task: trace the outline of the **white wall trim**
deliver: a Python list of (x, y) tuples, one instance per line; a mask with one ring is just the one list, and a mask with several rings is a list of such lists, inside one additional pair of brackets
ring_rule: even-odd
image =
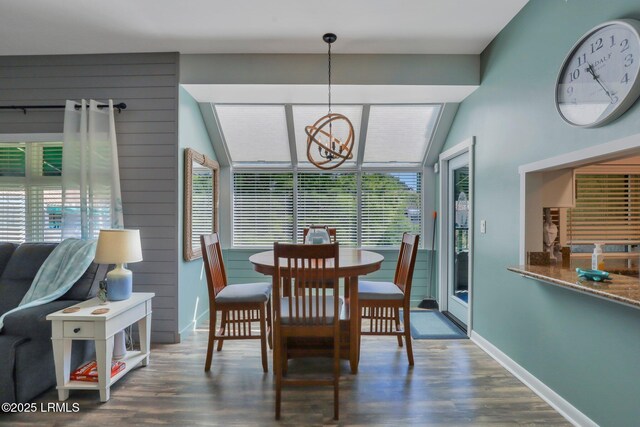
[(447, 293), (448, 269), (447, 261), (448, 247), (448, 232), (447, 228), (448, 206), (448, 193), (446, 190), (448, 186), (449, 164), (450, 160), (464, 153), (469, 153), (469, 172), (471, 177), (471, 181), (469, 191), (470, 195), (469, 206), (470, 204), (469, 223), (469, 244), (470, 248), (469, 265), (469, 291), (467, 322), (467, 335), (470, 336), (472, 329), (473, 273), (474, 195), (474, 153), (475, 137), (473, 136), (465, 140), (441, 153), (439, 157), (439, 172), (440, 180), (438, 226), (438, 233), (439, 237), (438, 246), (438, 286), (439, 292), (438, 299), (439, 309), (446, 312), (448, 307), (447, 301), (448, 291)]
[(550, 170), (561, 168), (581, 166), (586, 163), (600, 162), (629, 154), (640, 147), (640, 133), (583, 149), (574, 151), (557, 156), (526, 164), (519, 166), (519, 172), (520, 174)]
[(566, 168), (574, 168), (597, 162), (601, 162), (614, 159), (635, 153), (640, 149), (640, 133), (583, 149), (574, 151), (523, 165), (519, 166), (520, 182), (520, 189), (519, 238), (519, 263), (523, 266), (526, 262), (526, 220), (527, 202), (526, 198), (527, 188), (527, 182), (528, 174)]
[(533, 375), (484, 338), (474, 331), (471, 335), (471, 340), (484, 351), (524, 384), (563, 416), (568, 421), (576, 426), (583, 427), (599, 427), (596, 423)]

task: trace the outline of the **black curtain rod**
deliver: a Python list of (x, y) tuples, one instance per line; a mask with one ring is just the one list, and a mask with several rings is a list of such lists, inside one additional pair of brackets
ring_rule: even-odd
[[(27, 109), (62, 109), (66, 108), (66, 105), (12, 105), (8, 106), (0, 106), (0, 110), (22, 110), (24, 114), (27, 114)], [(122, 102), (114, 105), (113, 104), (113, 108), (118, 110), (118, 113), (127, 108), (126, 103)], [(98, 104), (97, 107), (101, 109), (103, 108), (107, 108), (110, 106), (107, 104)], [(75, 105), (75, 109), (80, 109), (82, 105)]]

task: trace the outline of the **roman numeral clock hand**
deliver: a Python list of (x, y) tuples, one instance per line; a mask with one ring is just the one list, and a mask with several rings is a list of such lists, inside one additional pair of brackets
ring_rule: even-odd
[(614, 98), (615, 93), (612, 92), (608, 90), (602, 82), (599, 77), (595, 72), (595, 70), (592, 64), (587, 64), (589, 65), (585, 68), (587, 72), (592, 75), (593, 79), (601, 86), (603, 90), (610, 99), (612, 104), (616, 102)]

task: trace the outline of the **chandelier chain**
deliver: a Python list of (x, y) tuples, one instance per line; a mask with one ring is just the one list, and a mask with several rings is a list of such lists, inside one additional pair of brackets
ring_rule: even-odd
[(328, 43), (328, 112), (330, 113), (332, 112), (331, 107), (331, 43)]

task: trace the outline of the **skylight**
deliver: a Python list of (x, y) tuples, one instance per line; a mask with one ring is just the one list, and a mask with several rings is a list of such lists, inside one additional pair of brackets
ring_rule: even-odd
[(412, 164), (417, 164), (422, 162), (434, 131), (441, 105), (371, 105), (370, 110), (363, 163), (383, 163), (392, 162)]
[[(328, 110), (326, 105), (293, 105), (293, 119), (295, 131), (295, 137), (298, 162), (310, 164), (307, 158), (307, 136), (305, 132), (305, 127), (312, 124), (321, 117), (327, 114)], [(345, 162), (345, 165), (350, 164), (355, 164), (357, 157), (362, 111), (362, 105), (332, 105), (332, 112), (342, 114), (349, 118), (353, 126), (355, 135), (355, 142), (353, 152), (353, 160)], [(336, 134), (343, 135), (346, 130), (341, 128), (342, 122), (337, 122)]]
[[(328, 113), (325, 104), (216, 104), (214, 106), (224, 144), (214, 148), (219, 159), (226, 157), (228, 164), (250, 168), (286, 167), (299, 166), (305, 169), (313, 167), (307, 158), (307, 136), (304, 128)], [(441, 104), (358, 104), (354, 105), (332, 105), (332, 112), (343, 114), (348, 117), (354, 128), (355, 140), (352, 160), (346, 161), (342, 167), (366, 166), (370, 169), (387, 167), (402, 168), (415, 168), (422, 165), (428, 148), (432, 141), (442, 106)], [(344, 122), (335, 122), (334, 132), (338, 135), (342, 135)], [(366, 134), (361, 134), (361, 126), (366, 126)], [(362, 119), (366, 106), (369, 114)], [(295, 151), (295, 159), (290, 158)]]
[(216, 105), (215, 108), (230, 157), (233, 163), (244, 162), (291, 162), (288, 133), (284, 105)]

